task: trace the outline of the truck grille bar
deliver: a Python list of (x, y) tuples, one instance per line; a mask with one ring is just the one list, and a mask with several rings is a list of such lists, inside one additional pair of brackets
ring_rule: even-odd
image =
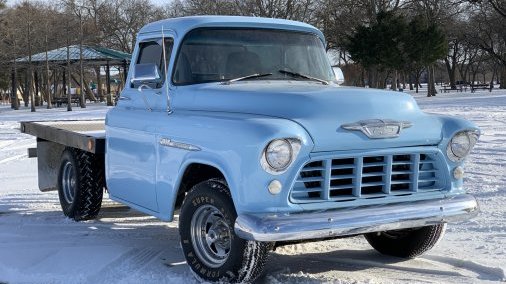
[(445, 186), (441, 171), (440, 160), (437, 152), (415, 153), (332, 158), (310, 161), (301, 170), (291, 191), (291, 201), (295, 203), (302, 203), (328, 201), (350, 201), (360, 199), (370, 199), (417, 194), (422, 192), (439, 191), (444, 190)]

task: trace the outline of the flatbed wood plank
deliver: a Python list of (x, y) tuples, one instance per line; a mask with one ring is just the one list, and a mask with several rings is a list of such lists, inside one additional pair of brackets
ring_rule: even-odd
[(39, 139), (50, 141), (66, 146), (76, 148), (93, 153), (105, 153), (105, 120), (87, 120), (85, 121), (39, 121), (21, 122), (21, 132), (35, 136)]

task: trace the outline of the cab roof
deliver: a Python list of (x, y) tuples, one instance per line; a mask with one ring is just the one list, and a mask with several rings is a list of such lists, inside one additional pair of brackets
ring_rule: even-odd
[(311, 25), (302, 22), (280, 19), (256, 17), (232, 16), (191, 16), (187, 17), (171, 18), (151, 23), (146, 25), (140, 30), (139, 34), (158, 32), (162, 31), (162, 26), (164, 31), (170, 31), (179, 37), (196, 28), (209, 27), (252, 28), (261, 28), (276, 29), (296, 31), (307, 32), (315, 34), (325, 43), (324, 35), (321, 31)]

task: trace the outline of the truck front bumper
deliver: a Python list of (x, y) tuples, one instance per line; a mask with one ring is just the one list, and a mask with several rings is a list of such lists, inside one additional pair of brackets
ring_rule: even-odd
[(332, 237), (362, 234), (366, 233), (426, 226), (447, 222), (465, 220), (477, 215), (479, 208), (476, 200), (472, 195), (464, 194), (442, 199), (407, 202), (392, 204), (329, 210), (323, 211), (286, 214), (240, 214), (235, 223), (235, 233), (240, 237), (247, 240), (262, 241), (283, 241), (317, 239)]

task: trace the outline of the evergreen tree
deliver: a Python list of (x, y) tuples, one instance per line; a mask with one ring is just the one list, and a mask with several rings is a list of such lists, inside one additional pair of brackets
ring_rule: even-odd
[[(407, 68), (411, 70), (418, 70), (427, 66), (427, 72), (433, 72), (432, 68), (429, 67), (438, 60), (444, 58), (448, 53), (448, 42), (443, 32), (433, 23), (428, 23), (424, 16), (419, 15), (416, 16), (409, 22), (408, 27), (407, 36), (405, 40), (407, 53), (408, 63)], [(428, 96), (432, 96), (435, 95), (435, 91), (434, 82), (429, 82)], [(419, 82), (419, 78), (416, 78), (417, 86)]]
[[(377, 70), (381, 72), (387, 71), (397, 73), (397, 71), (413, 71), (429, 66), (438, 60), (445, 57), (448, 51), (447, 41), (442, 31), (434, 23), (429, 23), (421, 16), (416, 16), (408, 23), (404, 16), (395, 14), (394, 12), (381, 12), (377, 14), (375, 23), (369, 26), (359, 26), (355, 34), (348, 38), (347, 50), (349, 50), (352, 60), (360, 64), (370, 72)], [(373, 87), (382, 85), (369, 82), (369, 86)], [(393, 83), (397, 82), (396, 74), (393, 79)]]
[[(352, 60), (362, 64), (371, 73), (377, 71), (381, 72), (401, 70), (405, 63), (406, 57), (405, 44), (404, 40), (406, 37), (407, 26), (405, 18), (392, 12), (379, 12), (376, 17), (376, 23), (370, 26), (359, 26), (356, 33), (350, 37), (347, 47), (350, 53)], [(382, 86), (373, 82), (369, 82), (369, 86)], [(396, 77), (393, 82), (397, 82)]]

